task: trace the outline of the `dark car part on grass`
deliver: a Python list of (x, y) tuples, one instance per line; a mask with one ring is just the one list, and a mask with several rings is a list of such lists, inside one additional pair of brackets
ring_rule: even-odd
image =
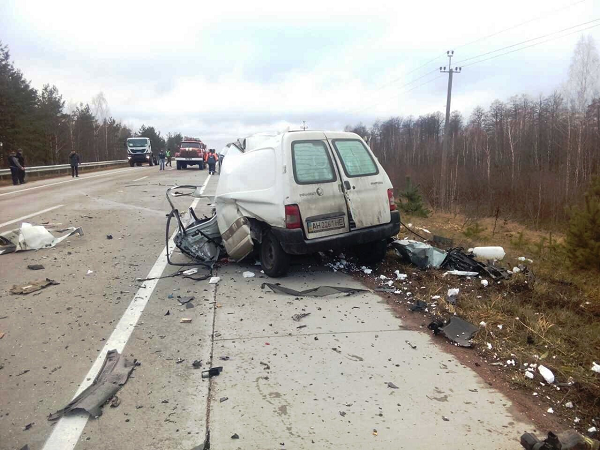
[(49, 415), (48, 420), (53, 421), (59, 419), (63, 416), (72, 412), (83, 411), (87, 412), (91, 417), (98, 417), (102, 415), (102, 406), (108, 402), (121, 388), (127, 381), (136, 365), (136, 360), (131, 361), (126, 359), (116, 350), (109, 350), (106, 355), (104, 362), (98, 374), (90, 386), (83, 391), (64, 408), (54, 413)]
[(18, 294), (24, 295), (32, 293), (40, 290), (52, 285), (56, 285), (61, 284), (53, 280), (47, 278), (44, 280), (38, 280), (30, 282), (23, 286), (19, 286), (15, 285), (10, 289), (10, 293), (14, 295), (20, 295)]
[(549, 431), (547, 438), (543, 441), (540, 441), (533, 433), (525, 433), (521, 436), (520, 441), (521, 445), (527, 450), (600, 450), (600, 442), (596, 440), (582, 435), (573, 430), (568, 430), (557, 435)]
[(447, 323), (439, 319), (432, 322), (428, 325), (428, 328), (433, 331), (435, 335), (441, 334), (448, 338), (451, 341), (462, 347), (471, 347), (472, 345), (471, 339), (478, 330), (478, 328), (465, 320), (455, 316)]
[(210, 378), (214, 376), (218, 376), (222, 371), (224, 367), (211, 367), (210, 369), (202, 371), (202, 375), (201, 373), (202, 378)]
[(459, 247), (448, 250), (445, 260), (442, 263), (440, 267), (444, 269), (465, 271), (478, 273), (482, 276), (488, 276), (495, 281), (497, 281), (509, 278), (510, 274), (505, 269), (488, 264), (484, 264), (474, 259), (474, 255), (465, 253), (464, 248)]
[(290, 295), (298, 297), (302, 297), (306, 296), (311, 297), (322, 297), (337, 294), (344, 294), (348, 296), (360, 292), (369, 292), (368, 290), (356, 288), (350, 288), (335, 286), (320, 286), (316, 288), (307, 289), (302, 291), (297, 291), (293, 289), (282, 286), (278, 284), (267, 283), (263, 283), (260, 289), (267, 287), (276, 293)]
[[(184, 225), (179, 211), (172, 202), (170, 192), (175, 189), (191, 189), (195, 190), (194, 195), (195, 196), (199, 186), (189, 185), (175, 186), (167, 189), (166, 196), (171, 207), (171, 211), (167, 216), (166, 234), (167, 260), (169, 264), (181, 266), (202, 265), (211, 269), (219, 258), (221, 251), (221, 245), (222, 239), (218, 228), (216, 214), (209, 218), (199, 219), (195, 214), (193, 208), (190, 207), (188, 211), (192, 220), (189, 224)], [(176, 219), (178, 228), (174, 238), (175, 245), (185, 254), (196, 262), (190, 263), (173, 263), (170, 258), (169, 251), (170, 229), (170, 223), (172, 218)]]
[(422, 242), (411, 240), (395, 240), (391, 245), (400, 257), (422, 269), (435, 268), (439, 268), (446, 258), (446, 252), (430, 245)]

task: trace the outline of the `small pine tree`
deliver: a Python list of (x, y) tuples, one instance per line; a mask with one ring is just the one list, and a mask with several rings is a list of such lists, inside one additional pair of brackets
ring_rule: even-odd
[(572, 265), (579, 268), (600, 270), (600, 176), (596, 176), (592, 181), (585, 195), (585, 203), (584, 208), (575, 208), (571, 210), (571, 215), (566, 240), (566, 247), (568, 258)]
[(425, 208), (422, 198), (417, 186), (412, 185), (410, 177), (406, 177), (407, 184), (406, 191), (400, 193), (400, 202), (399, 206), (400, 210), (411, 216), (422, 217), (429, 217), (430, 211)]

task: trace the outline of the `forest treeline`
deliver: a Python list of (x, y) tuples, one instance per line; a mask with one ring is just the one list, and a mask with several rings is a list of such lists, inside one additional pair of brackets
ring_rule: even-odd
[[(7, 158), (10, 151), (22, 148), (28, 166), (61, 164), (68, 163), (68, 154), (73, 150), (78, 152), (82, 162), (88, 162), (126, 159), (125, 141), (135, 133), (132, 129), (110, 115), (108, 103), (102, 91), (95, 95), (89, 103), (84, 103), (65, 105), (65, 101), (56, 86), (44, 85), (41, 91), (33, 88), (22, 72), (16, 68), (11, 60), (8, 47), (0, 42), (0, 144), (0, 167), (7, 168)], [(150, 137), (154, 150), (169, 147), (174, 148), (183, 138), (180, 133), (170, 134), (164, 137), (153, 126), (143, 126), (134, 135)]]
[[(439, 112), (416, 117), (392, 117), (384, 121), (377, 121), (370, 128), (363, 125), (345, 127), (364, 137), (388, 172), (398, 192), (406, 187), (406, 176), (419, 186), (431, 207), (474, 216), (482, 215), (493, 216), (499, 207), (501, 216), (528, 222), (536, 226), (562, 226), (568, 215), (567, 206), (582, 202), (584, 193), (593, 175), (600, 172), (600, 97), (596, 88), (600, 69), (600, 63), (593, 39), (585, 37), (578, 43), (571, 66), (568, 83), (550, 95), (533, 97), (523, 94), (504, 101), (496, 100), (486, 109), (477, 106), (467, 119), (458, 111), (452, 112), (449, 124), (449, 142), (446, 168), (442, 168), (442, 157), (445, 116)], [(441, 198), (442, 169), (446, 171), (446, 199)]]

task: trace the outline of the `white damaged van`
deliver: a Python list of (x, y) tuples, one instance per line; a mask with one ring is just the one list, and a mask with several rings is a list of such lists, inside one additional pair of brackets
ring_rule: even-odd
[(262, 266), (265, 273), (273, 277), (283, 276), (289, 268), (290, 256), (334, 249), (353, 249), (365, 263), (379, 262), (385, 255), (388, 238), (397, 234), (400, 226), (400, 215), (393, 198), (392, 184), (384, 170), (360, 136), (349, 132), (309, 131), (290, 131), (275, 135), (263, 134), (251, 136), (229, 149), (222, 168), (215, 198), (218, 225), (226, 250), (232, 259), (241, 260), (258, 246)]

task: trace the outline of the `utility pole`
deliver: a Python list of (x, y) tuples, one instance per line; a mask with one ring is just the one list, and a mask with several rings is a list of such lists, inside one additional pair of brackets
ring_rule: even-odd
[(449, 73), (448, 82), (446, 112), (443, 141), (440, 184), (440, 197), (442, 209), (446, 209), (447, 205), (446, 191), (447, 185), (447, 166), (449, 137), (449, 124), (450, 118), (451, 98), (453, 75), (455, 73), (460, 73), (462, 68), (460, 67), (456, 67), (452, 68), (451, 61), (454, 53), (453, 49), (446, 52), (449, 59), (448, 68), (444, 67), (440, 67), (440, 73)]

